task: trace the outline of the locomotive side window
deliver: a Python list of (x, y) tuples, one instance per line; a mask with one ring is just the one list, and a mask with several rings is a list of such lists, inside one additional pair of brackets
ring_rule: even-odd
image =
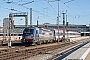
[(36, 30), (36, 34), (38, 34), (38, 30)]

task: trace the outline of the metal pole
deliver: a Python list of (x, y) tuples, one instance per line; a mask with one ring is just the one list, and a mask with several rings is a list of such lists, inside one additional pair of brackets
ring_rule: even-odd
[(25, 27), (28, 27), (28, 12), (27, 15), (25, 17)]
[(11, 12), (9, 15), (9, 39), (8, 46), (10, 49), (11, 45), (11, 36), (12, 26), (13, 14)]
[(38, 26), (38, 19), (37, 21), (37, 28)]
[(59, 41), (59, 1), (61, 0), (58, 0), (58, 15), (57, 19), (58, 27), (58, 43)]
[(67, 36), (67, 40), (69, 43), (68, 32), (68, 22), (66, 22), (66, 26)]
[(66, 27), (67, 37), (66, 37), (68, 40), (68, 36), (67, 27), (67, 14), (66, 16)]
[(66, 26), (67, 38), (67, 42), (68, 40), (68, 25), (67, 18), (67, 14), (66, 16)]
[(63, 14), (63, 38), (65, 41), (65, 13), (61, 13)]
[(3, 45), (3, 41), (5, 40), (5, 36), (4, 25), (4, 19), (3, 21), (3, 40), (1, 41), (1, 45)]
[(32, 8), (30, 8), (30, 26), (32, 26)]

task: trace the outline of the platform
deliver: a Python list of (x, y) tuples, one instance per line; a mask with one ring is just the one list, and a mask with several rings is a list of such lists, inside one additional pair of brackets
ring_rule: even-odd
[(90, 60), (90, 50), (88, 54), (85, 59), (86, 60)]
[[(62, 60), (74, 60), (72, 59), (81, 60), (85, 60), (85, 59), (88, 54), (90, 50), (90, 43), (89, 43), (84, 46), (80, 48), (66, 57)], [(89, 56), (90, 56), (90, 55), (89, 54)], [(88, 58), (87, 57), (87, 59), (88, 59)]]

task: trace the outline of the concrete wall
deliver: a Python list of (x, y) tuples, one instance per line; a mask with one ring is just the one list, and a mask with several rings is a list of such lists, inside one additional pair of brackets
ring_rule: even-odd
[(90, 38), (90, 36), (83, 36), (83, 37), (71, 38), (70, 37), (70, 42), (76, 41), (84, 39)]

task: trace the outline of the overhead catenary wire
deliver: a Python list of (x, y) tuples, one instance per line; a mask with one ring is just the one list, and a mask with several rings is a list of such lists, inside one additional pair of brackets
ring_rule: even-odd
[[(51, 3), (47, 2), (49, 1), (43, 0), (46, 1), (53, 10), (56, 14), (57, 13), (53, 7), (51, 7), (53, 6), (49, 4)], [(21, 6), (19, 3), (18, 5), (23, 7), (27, 9), (31, 9), (27, 7), (26, 7), (21, 4)], [(33, 10), (33, 11), (41, 14), (42, 15), (44, 13), (41, 13), (38, 11)], [(8, 10), (16, 11), (18, 10), (10, 9)], [(12, 3), (16, 3), (15, 2), (7, 0)], [(28, 1), (27, 3), (29, 3)], [(7, 7), (6, 9), (8, 9)], [(23, 0), (21, 0), (21, 1), (22, 1)], [(34, 1), (33, 0), (33, 2), (34, 2)], [(69, 7), (68, 6), (68, 8), (69, 8)], [(19, 10), (19, 12), (20, 12), (20, 11)]]
[[(64, 3), (65, 4), (69, 3), (73, 1), (76, 2), (77, 5), (84, 14), (86, 14), (86, 13), (81, 7), (76, 0), (71, 0)], [(78, 19), (80, 16), (81, 15), (78, 15)], [(69, 8), (68, 5), (67, 7)], [(74, 12), (74, 11), (73, 10), (73, 12)]]
[(21, 12), (21, 11), (16, 10), (11, 8), (11, 9), (3, 7), (0, 6), (0, 8), (1, 8), (14, 11)]
[[(57, 13), (53, 7), (51, 7), (53, 6), (49, 4), (51, 3), (47, 2), (49, 1), (43, 0), (46, 1), (53, 10), (56, 14)], [(27, 7), (26, 7), (23, 5), (18, 4), (18, 5), (23, 7), (27, 9), (31, 9)], [(77, 15), (76, 12), (75, 12), (71, 9), (70, 8), (70, 7), (65, 4), (67, 7)], [(39, 11), (31, 10), (38, 13), (42, 15), (44, 14), (39, 12)], [(62, 1), (61, 2), (64, 4)], [(47, 15), (46, 14), (46, 16), (47, 16)], [(79, 15), (78, 14), (78, 16), (79, 16)]]
[[(64, 4), (67, 3), (74, 1), (78, 4), (79, 8), (80, 7), (78, 3), (77, 3), (78, 2), (74, 0), (70, 0), (66, 2), (64, 2)], [(29, 4), (31, 2), (23, 0), (20, 0), (17, 2), (26, 2), (26, 4)], [(50, 8), (51, 6), (52, 8), (56, 14), (56, 12), (54, 8), (53, 8), (47, 0), (43, 0), (45, 1), (49, 4)], [(5, 1), (12, 2), (14, 0), (10, 1), (12, 0), (2, 0)], [(70, 7), (68, 5), (67, 7), (70, 9)], [(30, 1), (33, 2), (34, 2), (34, 0)], [(72, 11), (74, 12), (73, 9)], [(25, 3), (22, 4), (23, 5)], [(61, 0), (61, 2), (62, 2), (62, 1)], [(25, 6), (25, 8), (26, 8), (26, 7)], [(83, 12), (84, 12), (84, 11), (83, 10)]]
[[(22, 6), (25, 5), (25, 2), (26, 4), (29, 4), (30, 1), (26, 1), (26, 0), (19, 0), (19, 1), (16, 1), (18, 3), (18, 5), (24, 7), (25, 9), (31, 9), (25, 6)], [(63, 0), (60, 0), (60, 2), (62, 2), (63, 4), (66, 5), (66, 7), (68, 7), (68, 9), (70, 9), (72, 12), (78, 16), (81, 16), (68, 6), (65, 2), (62, 2)], [(54, 7), (48, 2), (48, 0), (42, 0), (49, 4), (46, 4), (52, 8), (52, 10), (55, 11), (53, 13), (56, 13), (57, 14), (57, 11), (54, 9)], [(43, 13), (41, 11), (37, 11), (37, 10), (31, 10), (37, 13), (39, 13), (39, 14), (43, 15)], [(82, 9), (83, 12), (85, 13), (84, 10), (80, 7), (80, 5), (77, 3), (78, 7), (80, 7), (80, 9)], [(9, 0), (9, 1), (11, 1), (12, 3), (14, 3), (14, 0)], [(70, 0), (68, 1), (68, 4), (70, 1), (75, 1), (75, 0)], [(50, 17), (47, 14), (45, 14), (47, 17)], [(8, 10), (12, 10), (13, 11), (13, 9), (10, 9), (8, 8)], [(3, 1), (8, 1), (8, 0), (3, 0)], [(14, 11), (18, 11), (18, 10), (14, 10)], [(33, 1), (33, 0), (30, 0)], [(34, 1), (35, 2), (35, 0)], [(21, 3), (21, 2), (23, 2)], [(20, 5), (20, 4), (22, 4)], [(13, 2), (12, 1), (13, 1)], [(77, 2), (77, 1), (76, 1)], [(20, 3), (19, 3), (20, 2)], [(14, 6), (15, 6), (15, 5)], [(50, 8), (49, 8), (50, 9)]]
[[(21, 5), (17, 3), (16, 4), (25, 8), (29, 10), (30, 8), (23, 6), (25, 5)], [(31, 10), (42, 15), (45, 13), (43, 13), (39, 12), (41, 11)], [(52, 18), (50, 18), (50, 15), (49, 17), (46, 13), (45, 15), (49, 18), (53, 20), (56, 20)]]
[(76, 0), (75, 1), (76, 3), (83, 13), (86, 14), (85, 12), (77, 2)]
[(72, 1), (65, 2), (61, 1), (62, 5), (63, 4), (75, 14), (75, 16), (74, 17), (71, 15), (68, 16), (71, 17), (73, 20), (77, 18), (75, 18), (76, 16), (80, 17), (81, 16), (77, 13), (66, 4), (67, 3), (74, 1), (75, 0), (70, 0)]
[[(22, 11), (15, 10), (15, 9), (11, 7), (12, 8), (2, 7), (0, 5), (0, 9), (1, 8), (13, 11), (21, 12)], [(6, 1), (4, 0), (5, 2), (3, 3), (7, 3), (10, 4), (14, 1), (8, 1), (10, 0)]]
[(74, 1), (75, 0), (69, 0), (71, 1), (64, 2), (64, 4)]
[[(71, 0), (67, 2), (64, 2), (60, 0), (61, 4), (62, 3), (69, 9), (75, 14), (80, 17), (80, 15), (73, 10), (67, 5), (65, 4), (73, 1), (75, 0)], [(56, 1), (51, 1), (54, 2)], [(47, 3), (49, 3), (48, 1)], [(45, 0), (45, 1), (46, 1), (47, 0)], [(61, 18), (61, 17), (60, 16), (60, 18)]]
[[(55, 9), (52, 7), (53, 6), (49, 4), (51, 3), (48, 3), (49, 2), (45, 0), (49, 5), (51, 7), (55, 13), (56, 13)], [(17, 3), (20, 7), (21, 6), (27, 9), (31, 9), (29, 8), (24, 6)], [(44, 14), (39, 12), (39, 11), (31, 10), (38, 13), (42, 15)], [(16, 3), (16, 2), (11, 1), (13, 2), (11, 3)], [(14, 10), (12, 11), (16, 11), (18, 10)], [(11, 8), (10, 10), (12, 10)], [(7, 7), (7, 9), (8, 9), (8, 8)], [(46, 16), (47, 16), (47, 15), (46, 14)], [(48, 15), (48, 17), (49, 17), (49, 16)]]
[(78, 15), (78, 13), (76, 14), (76, 12), (73, 10), (67, 5), (63, 2), (61, 1), (65, 6), (73, 12), (73, 13), (79, 16), (81, 15)]
[(53, 10), (56, 14), (57, 12), (55, 10), (52, 6), (52, 4), (51, 6), (49, 2), (45, 0)]

